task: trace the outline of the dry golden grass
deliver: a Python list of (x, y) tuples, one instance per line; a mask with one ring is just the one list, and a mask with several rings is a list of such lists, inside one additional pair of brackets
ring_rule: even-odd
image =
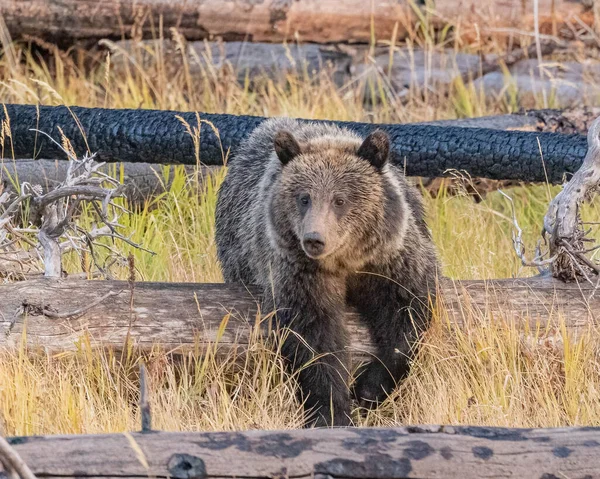
[[(551, 426), (581, 424), (600, 425), (600, 368), (597, 361), (600, 336), (592, 330), (576, 339), (568, 337), (558, 317), (556, 330), (523, 333), (509, 318), (487, 318), (467, 311), (462, 330), (449, 325), (439, 309), (409, 378), (386, 404), (358, 422), (363, 425), (386, 425), (412, 423), (460, 423), (514, 426)], [(0, 60), (0, 97), (7, 102), (65, 103), (92, 106), (155, 108), (388, 122), (413, 121), (509, 111), (518, 105), (484, 98), (470, 85), (458, 84), (427, 93), (413, 91), (403, 103), (385, 94), (377, 106), (366, 108), (361, 99), (364, 83), (337, 89), (326, 75), (311, 80), (301, 74), (267, 82), (254, 92), (213, 70), (192, 79), (185, 71), (171, 77), (161, 67), (160, 49), (156, 49), (157, 63), (145, 70), (137, 67), (133, 57), (124, 73), (115, 73), (105, 57), (89, 66), (57, 53), (48, 64), (26, 49), (14, 48), (19, 67)], [(124, 431), (139, 428), (137, 373), (141, 358), (132, 351), (124, 359), (109, 352), (92, 351), (84, 342), (79, 352), (52, 356), (25, 352), (0, 354), (0, 426), (7, 435)], [(295, 380), (284, 374), (280, 357), (267, 345), (256, 339), (248, 352), (233, 353), (225, 360), (191, 354), (176, 363), (158, 349), (147, 357), (154, 427), (169, 430), (199, 430), (297, 427), (301, 422), (301, 411), (294, 397)], [(122, 219), (127, 234), (158, 254), (154, 255), (133, 251), (140, 278), (147, 280), (212, 282), (221, 280), (213, 239), (216, 192), (224, 172), (203, 182), (202, 192), (179, 171), (169, 192)], [(455, 278), (485, 278), (529, 275), (512, 253), (510, 205), (496, 192), (477, 205), (468, 197), (426, 196), (430, 226), (442, 260), (445, 274)], [(549, 198), (547, 187), (512, 189), (518, 219), (528, 244), (533, 245)], [(66, 267), (70, 272), (81, 271), (80, 258), (74, 255), (66, 258)], [(83, 227), (93, 221), (93, 213), (84, 209), (79, 220)], [(116, 264), (112, 269), (116, 277), (127, 278), (127, 267)], [(599, 204), (587, 208), (586, 216), (598, 219)], [(124, 255), (130, 251), (127, 246), (119, 246)]]

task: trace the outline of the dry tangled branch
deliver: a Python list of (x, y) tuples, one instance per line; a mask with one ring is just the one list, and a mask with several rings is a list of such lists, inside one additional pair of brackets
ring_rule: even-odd
[[(7, 272), (26, 273), (40, 272), (42, 262), (45, 277), (61, 277), (63, 273), (62, 258), (64, 253), (74, 250), (81, 254), (86, 253), (91, 256), (95, 265), (102, 274), (109, 275), (100, 264), (95, 253), (95, 247), (102, 245), (96, 241), (103, 237), (110, 237), (124, 242), (136, 248), (143, 248), (118, 231), (123, 227), (119, 223), (119, 218), (126, 210), (115, 203), (114, 199), (123, 196), (123, 185), (99, 170), (105, 164), (96, 162), (94, 154), (78, 159), (68, 147), (68, 142), (64, 141), (64, 147), (55, 142), (67, 156), (69, 163), (65, 179), (53, 190), (43, 193), (42, 187), (25, 182), (20, 185), (20, 194), (0, 193), (0, 276), (6, 276)], [(97, 216), (99, 225), (94, 225), (90, 231), (85, 230), (76, 224), (75, 216), (84, 202), (90, 203)], [(25, 226), (17, 226), (17, 212), (29, 207), (29, 224)], [(6, 268), (9, 263), (16, 264), (18, 268)], [(114, 255), (119, 255), (115, 250), (110, 249)], [(25, 244), (31, 248), (25, 250)], [(26, 275), (17, 273), (17, 277)]]
[[(600, 280), (592, 281), (592, 276), (600, 276), (600, 265), (587, 255), (600, 247), (591, 245), (594, 240), (588, 237), (590, 230), (585, 230), (580, 208), (583, 203), (592, 199), (597, 192), (600, 185), (600, 116), (590, 126), (587, 137), (588, 150), (582, 165), (563, 189), (551, 202), (543, 221), (542, 237), (537, 244), (534, 258), (530, 260), (526, 258), (525, 248), (522, 238), (522, 231), (516, 219), (513, 200), (503, 192), (499, 191), (511, 202), (514, 230), (513, 241), (515, 251), (524, 266), (537, 267), (542, 274), (551, 272), (554, 277), (563, 281), (574, 281), (582, 278), (591, 283), (600, 285)], [(541, 247), (542, 241), (550, 247), (543, 253)]]
[(541, 274), (544, 274), (548, 272), (548, 268), (556, 259), (556, 255), (549, 258), (544, 259), (548, 252), (542, 252), (541, 246), (542, 242), (542, 239), (538, 240), (535, 251), (535, 255), (533, 259), (527, 259), (526, 254), (526, 249), (522, 237), (523, 232), (518, 223), (514, 206), (514, 202), (511, 197), (506, 194), (503, 190), (498, 190), (504, 197), (508, 199), (511, 205), (513, 228), (514, 226), (513, 237), (513, 244), (516, 254), (519, 258), (523, 266), (532, 267), (536, 267)]
[(590, 199), (596, 193), (600, 184), (600, 116), (592, 124), (587, 134), (588, 150), (582, 165), (563, 189), (553, 200), (544, 219), (543, 235), (549, 235), (550, 254), (557, 257), (552, 264), (553, 276), (566, 281), (573, 280), (580, 276), (590, 280), (590, 275), (598, 275), (600, 271), (600, 266), (590, 259), (586, 254), (595, 249), (587, 246), (591, 241), (587, 236), (588, 232), (584, 228), (580, 213), (580, 207), (583, 202)]

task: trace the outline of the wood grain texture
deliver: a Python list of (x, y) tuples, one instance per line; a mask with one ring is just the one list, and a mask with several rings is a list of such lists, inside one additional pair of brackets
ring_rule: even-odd
[[(90, 339), (92, 346), (121, 349), (128, 335), (142, 351), (160, 345), (169, 350), (183, 351), (198, 348), (202, 351), (218, 342), (218, 351), (225, 353), (233, 347), (244, 349), (259, 325), (264, 328), (273, 327), (266, 320), (261, 323), (257, 314), (258, 291), (238, 284), (136, 283), (133, 293), (133, 309), (130, 309), (131, 293), (127, 282), (38, 279), (0, 286), (0, 348), (18, 348), (25, 332), (27, 346), (54, 352), (75, 350), (83, 335)], [(446, 279), (440, 282), (440, 298), (450, 322), (460, 326), (474, 313), (485, 321), (514, 320), (523, 326), (547, 328), (553, 325), (562, 317), (568, 330), (575, 335), (597, 324), (597, 313), (600, 309), (600, 296), (587, 284), (565, 283), (549, 278), (531, 278), (488, 281), (452, 281)], [(357, 362), (373, 352), (368, 334), (354, 313), (348, 311), (347, 323), (351, 336), (352, 352)], [(86, 309), (112, 291), (116, 294)], [(83, 308), (84, 314), (71, 315)]]
[(555, 478), (592, 479), (600, 477), (600, 428), (519, 429), (438, 426), (387, 428), (385, 429), (363, 428), (197, 433), (174, 433), (160, 432), (123, 434), (10, 438), (12, 445), (38, 477), (53, 478), (138, 478), (145, 477), (185, 479), (198, 478), (357, 478), (365, 479), (418, 478), (422, 479), (437, 478), (451, 479), (508, 478), (549, 479)]

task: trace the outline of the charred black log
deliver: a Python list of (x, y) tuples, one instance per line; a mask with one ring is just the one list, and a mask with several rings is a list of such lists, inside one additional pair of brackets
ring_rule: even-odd
[[(474, 177), (529, 181), (539, 181), (562, 182), (565, 174), (573, 173), (580, 167), (587, 149), (586, 137), (579, 135), (563, 135), (554, 133), (520, 132), (477, 128), (445, 127), (429, 125), (382, 125), (348, 122), (333, 122), (365, 135), (379, 126), (391, 136), (394, 153), (394, 160), (405, 167), (408, 175), (430, 177), (445, 176), (449, 169), (464, 170)], [(117, 161), (174, 164), (196, 164), (194, 140), (181, 121), (197, 128), (196, 113), (152, 110), (117, 110), (60, 106), (54, 107), (7, 104), (6, 108), (11, 126), (11, 141), (6, 141), (3, 155), (7, 158), (64, 158), (64, 153), (46, 137), (32, 130), (40, 130), (60, 140), (59, 127), (71, 143), (76, 153), (96, 152), (100, 161), (113, 162)], [(260, 117), (202, 113), (199, 140), (200, 161), (207, 165), (222, 164), (225, 157), (235, 155), (235, 148), (264, 118)], [(0, 109), (0, 120), (6, 120), (4, 111)], [(205, 122), (210, 122), (218, 131), (218, 137), (211, 125)]]

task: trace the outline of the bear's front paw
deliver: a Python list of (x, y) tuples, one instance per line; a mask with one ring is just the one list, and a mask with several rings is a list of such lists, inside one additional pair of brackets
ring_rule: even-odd
[(389, 371), (379, 362), (371, 362), (361, 368), (353, 387), (353, 394), (358, 403), (361, 408), (372, 409), (376, 407), (385, 400), (389, 393), (394, 389), (395, 385), (394, 381)]

